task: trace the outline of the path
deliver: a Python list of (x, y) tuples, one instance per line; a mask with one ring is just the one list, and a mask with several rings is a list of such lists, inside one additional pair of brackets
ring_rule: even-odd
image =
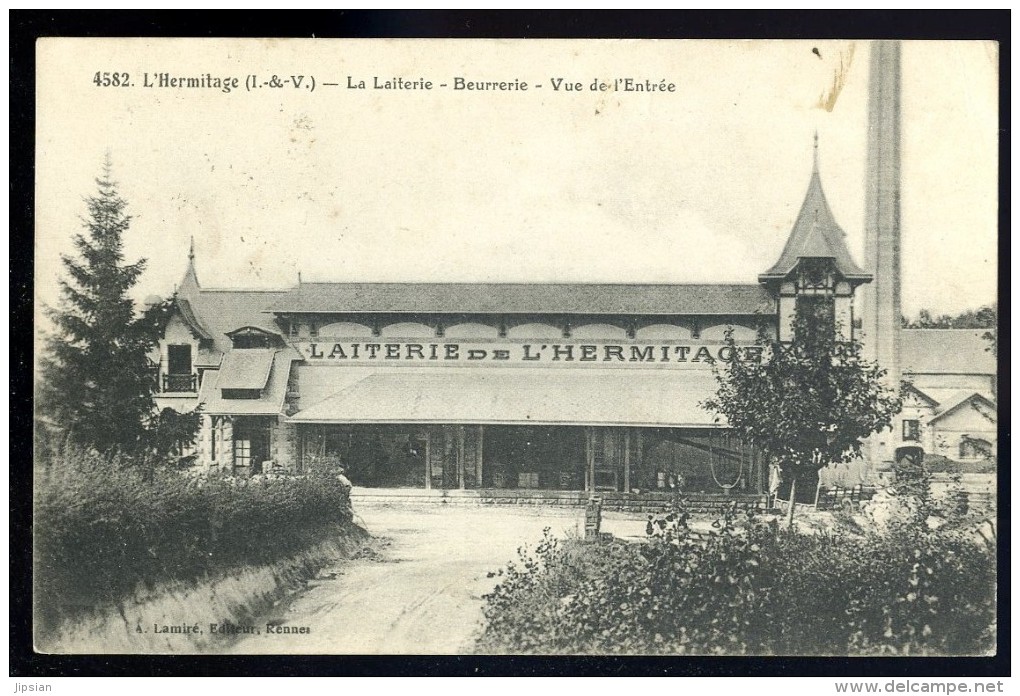
[[(397, 506), (389, 504), (362, 504), (357, 511), (366, 527), (377, 539), (374, 549), (327, 571), (267, 620), (291, 627), (308, 627), (308, 634), (265, 635), (265, 620), (260, 624), (263, 634), (244, 638), (230, 647), (231, 652), (246, 654), (454, 654), (470, 651), (473, 638), (482, 621), (482, 597), (498, 580), (486, 576), (517, 557), (517, 547), (524, 543), (533, 547), (542, 537), (542, 529), (549, 526), (558, 537), (583, 533), (583, 509), (452, 506)], [(603, 528), (621, 535), (642, 534), (644, 525), (636, 517), (608, 516)]]

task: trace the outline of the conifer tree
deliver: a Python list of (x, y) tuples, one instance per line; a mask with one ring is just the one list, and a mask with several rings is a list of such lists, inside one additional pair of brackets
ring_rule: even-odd
[(123, 237), (132, 220), (112, 178), (109, 155), (97, 180), (98, 192), (85, 199), (88, 215), (81, 220), (85, 231), (74, 236), (77, 256), (62, 255), (65, 277), (60, 280), (61, 300), (57, 308), (47, 310), (55, 328), (47, 339), (39, 395), (39, 408), (73, 443), (105, 450), (116, 448), (130, 452), (145, 445), (147, 425), (154, 411), (153, 391), (154, 383), (147, 354), (154, 346), (156, 338), (149, 324), (135, 316), (135, 304), (128, 294), (145, 268), (145, 260), (124, 264)]

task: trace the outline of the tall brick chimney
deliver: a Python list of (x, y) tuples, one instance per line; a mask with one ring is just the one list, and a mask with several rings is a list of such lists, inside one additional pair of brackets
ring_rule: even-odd
[[(865, 246), (864, 269), (873, 276), (872, 284), (862, 287), (857, 315), (862, 319), (862, 340), (868, 357), (887, 370), (889, 386), (898, 387), (901, 375), (900, 354), (901, 293), (901, 46), (899, 41), (874, 41), (870, 53), (867, 169), (865, 211)], [(891, 461), (895, 455), (893, 444), (896, 434), (886, 431), (873, 436), (869, 449), (871, 462)]]

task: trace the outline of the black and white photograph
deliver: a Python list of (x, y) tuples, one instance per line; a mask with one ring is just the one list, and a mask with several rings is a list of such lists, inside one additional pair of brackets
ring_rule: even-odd
[(998, 491), (999, 46), (995, 41), (106, 38), (46, 37), (36, 43), (32, 609), (34, 651), (47, 655), (330, 655), (790, 657), (992, 657), (998, 636)]

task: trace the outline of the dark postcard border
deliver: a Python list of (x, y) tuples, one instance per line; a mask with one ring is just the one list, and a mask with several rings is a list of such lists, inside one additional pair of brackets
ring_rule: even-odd
[[(33, 323), (35, 39), (46, 36), (326, 37), (347, 38), (818, 38), (987, 39), (1000, 41), (999, 315), (1009, 317), (1009, 125), (1010, 11), (691, 11), (687, 12), (565, 11), (332, 11), (273, 12), (11, 11), (10, 55), (10, 292), (11, 302), (10, 567), (10, 676), (237, 676), (446, 675), (763, 676), (980, 677), (1010, 675), (1009, 454), (1009, 397), (999, 400), (999, 565), (1000, 594), (997, 656), (985, 658), (688, 658), (417, 656), (64, 656), (36, 654), (32, 649), (31, 564), (33, 332), (27, 330)], [(1009, 324), (999, 331), (999, 392), (1010, 386)]]

